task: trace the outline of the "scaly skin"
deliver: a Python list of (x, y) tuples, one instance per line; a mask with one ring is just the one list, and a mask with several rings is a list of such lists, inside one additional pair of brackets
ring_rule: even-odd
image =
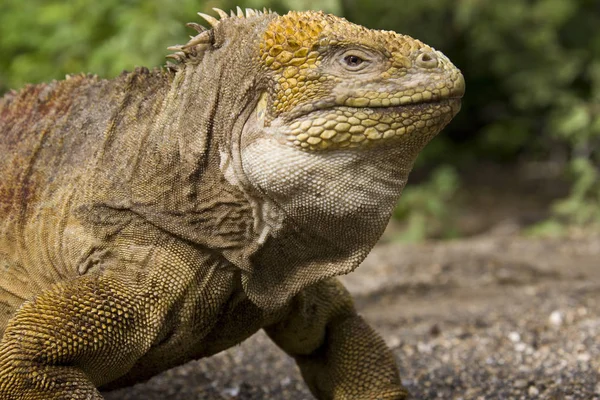
[(173, 47), (176, 64), (151, 72), (142, 68), (109, 81), (83, 75), (10, 93), (0, 100), (0, 301), (0, 398), (14, 400), (69, 399), (102, 399), (98, 389), (129, 385), (192, 359), (207, 357), (240, 342), (263, 328), (275, 342), (295, 359), (311, 391), (319, 399), (406, 399), (393, 356), (379, 336), (356, 314), (351, 298), (334, 276), (352, 271), (363, 260), (384, 229), (419, 150), (457, 114), (465, 85), (461, 74), (444, 55), (414, 39), (391, 32), (372, 31), (319, 11), (281, 15), (251, 11), (227, 18), (219, 9), (221, 21), (204, 15), (213, 28), (203, 30), (186, 45)]

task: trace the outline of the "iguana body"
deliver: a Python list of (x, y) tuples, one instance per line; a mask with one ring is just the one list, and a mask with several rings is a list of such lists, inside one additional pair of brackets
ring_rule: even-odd
[(60, 82), (27, 87), (0, 100), (0, 221), (0, 399), (102, 399), (96, 387), (116, 387), (146, 379), (158, 372), (193, 359), (211, 355), (240, 342), (261, 328), (296, 360), (312, 392), (320, 399), (398, 399), (406, 397), (391, 353), (354, 310), (349, 294), (333, 277), (355, 269), (382, 233), (418, 152), (457, 113), (465, 86), (461, 73), (440, 53), (414, 39), (391, 32), (371, 31), (333, 16), (313, 12), (278, 14), (253, 12), (219, 20), (206, 16), (212, 27), (176, 49), (179, 65), (150, 72), (142, 68), (109, 81), (80, 75)]

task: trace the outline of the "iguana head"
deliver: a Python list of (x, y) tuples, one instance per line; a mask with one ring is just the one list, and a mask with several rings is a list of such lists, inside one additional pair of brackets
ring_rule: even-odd
[[(280, 304), (303, 287), (324, 277), (349, 272), (360, 263), (384, 230), (417, 155), (424, 145), (444, 127), (459, 110), (465, 86), (462, 74), (442, 53), (410, 37), (393, 32), (372, 30), (353, 24), (342, 18), (320, 12), (291, 12), (283, 16), (252, 11), (231, 18), (219, 10), (221, 21), (204, 15), (214, 28), (195, 37), (175, 56), (195, 65), (219, 65), (220, 97), (213, 128), (228, 137), (222, 149), (223, 174), (233, 183), (240, 186), (255, 203), (257, 233), (262, 246), (253, 259), (261, 271), (251, 270), (244, 284), (260, 305)], [(200, 46), (203, 58), (193, 57)], [(226, 60), (217, 60), (219, 50)]]
[(363, 147), (381, 144), (391, 146), (414, 135), (426, 140), (436, 134), (457, 112), (465, 87), (462, 74), (443, 54), (413, 38), (388, 31), (375, 31), (350, 23), (342, 18), (315, 12), (292, 12), (271, 22), (263, 35), (260, 45), (260, 62), (270, 78), (269, 87), (258, 110), (266, 127), (288, 144), (310, 151), (316, 151)]

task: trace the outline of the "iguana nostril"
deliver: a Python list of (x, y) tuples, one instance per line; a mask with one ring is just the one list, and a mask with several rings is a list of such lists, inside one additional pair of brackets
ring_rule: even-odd
[(428, 52), (421, 52), (417, 57), (416, 62), (419, 67), (426, 68), (433, 68), (437, 67), (438, 64), (438, 60), (434, 53)]

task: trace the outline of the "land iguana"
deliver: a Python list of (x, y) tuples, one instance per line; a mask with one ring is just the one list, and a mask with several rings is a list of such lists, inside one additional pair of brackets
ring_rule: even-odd
[(350, 295), (334, 277), (350, 272), (358, 266), (381, 235), (404, 186), (418, 152), (458, 113), (465, 86), (462, 74), (443, 54), (413, 38), (388, 31), (371, 30), (321, 12), (293, 12), (280, 16), (269, 11), (239, 10), (229, 15), (217, 9), (220, 19), (201, 14), (212, 27), (189, 24), (199, 32), (187, 44), (171, 48), (175, 62), (153, 71), (141, 67), (109, 81), (86, 75), (69, 76), (63, 81), (27, 86), (0, 99), (0, 396), (1, 400), (102, 399), (98, 388), (115, 388), (144, 380), (168, 368), (228, 349), (261, 329), (296, 361), (307, 384), (317, 399), (406, 399), (394, 357), (383, 341), (355, 311)]

